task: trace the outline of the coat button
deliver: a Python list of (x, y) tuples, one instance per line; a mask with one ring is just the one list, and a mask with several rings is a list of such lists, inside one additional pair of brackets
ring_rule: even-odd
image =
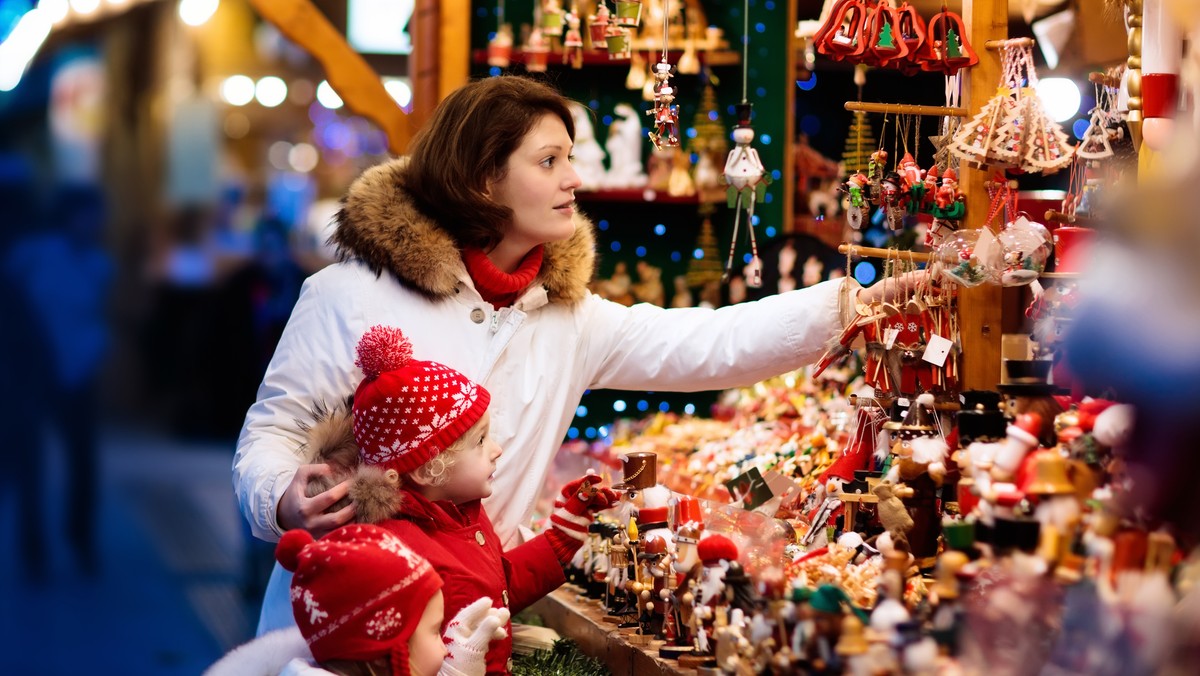
[(480, 308), (476, 308), (471, 311), (470, 316), (471, 320), (475, 323), (480, 324), (485, 320), (485, 312)]
[(509, 595), (507, 590), (502, 590), (502, 600), (506, 608), (509, 604)]
[(486, 544), (486, 539), (484, 535), (481, 531), (476, 531), (475, 538), (478, 544), (482, 546)]

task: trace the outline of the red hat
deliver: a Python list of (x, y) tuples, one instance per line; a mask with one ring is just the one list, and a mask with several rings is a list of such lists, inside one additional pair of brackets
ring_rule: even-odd
[(712, 565), (722, 560), (729, 561), (736, 561), (738, 557), (738, 550), (736, 544), (726, 536), (718, 534), (713, 534), (701, 540), (697, 546), (697, 553), (702, 563), (706, 565)]
[(276, 558), (285, 569), (294, 572), (290, 595), (295, 619), (314, 658), (319, 662), (336, 659), (370, 661), (390, 654), (394, 674), (409, 674), (408, 641), (416, 629), (429, 601), (442, 588), (442, 580), (426, 559), (418, 555), (392, 533), (378, 526), (361, 524), (342, 527), (315, 541), (307, 531), (297, 529), (286, 532), (277, 545)]
[(1008, 437), (1014, 438), (1030, 446), (1037, 446), (1039, 442), (1039, 437), (1041, 430), (1041, 416), (1037, 413), (1032, 412), (1018, 415), (1014, 424), (1010, 424), (1006, 429), (1006, 433)]
[(362, 369), (366, 377), (355, 392), (353, 433), (364, 463), (407, 473), (426, 463), (464, 435), (487, 411), (491, 396), (487, 390), (456, 371), (440, 363), (412, 359), (412, 345), (396, 327), (374, 326), (364, 334), (357, 347), (356, 365)]

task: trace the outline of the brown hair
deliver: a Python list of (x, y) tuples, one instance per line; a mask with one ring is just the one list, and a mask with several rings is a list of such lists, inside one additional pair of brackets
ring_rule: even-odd
[(575, 130), (567, 99), (550, 86), (525, 77), (504, 75), (474, 81), (454, 91), (437, 106), (430, 120), (414, 138), (409, 148), (409, 160), (404, 177), (405, 186), (420, 210), (435, 220), (462, 246), (471, 246), (489, 250), (499, 243), (511, 223), (512, 211), (485, 196), (489, 182), (503, 178), (509, 158), (527, 134), (547, 112), (562, 119), (573, 142)]

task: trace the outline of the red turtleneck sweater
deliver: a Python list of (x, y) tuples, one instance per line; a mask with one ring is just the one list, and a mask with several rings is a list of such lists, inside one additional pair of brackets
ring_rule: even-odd
[(498, 269), (481, 249), (473, 248), (463, 248), (462, 257), (468, 273), (480, 295), (497, 309), (511, 306), (534, 279), (539, 271), (543, 260), (543, 246), (537, 246), (523, 258), (516, 271), (510, 274)]

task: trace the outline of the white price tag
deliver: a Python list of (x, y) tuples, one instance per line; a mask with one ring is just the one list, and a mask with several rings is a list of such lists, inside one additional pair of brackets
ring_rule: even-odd
[(891, 328), (887, 328), (884, 332), (884, 341), (885, 349), (892, 349), (899, 333), (899, 329), (893, 327)]
[(943, 366), (948, 355), (953, 346), (953, 342), (937, 334), (932, 334), (928, 341), (926, 349), (922, 357), (923, 360), (939, 367)]

